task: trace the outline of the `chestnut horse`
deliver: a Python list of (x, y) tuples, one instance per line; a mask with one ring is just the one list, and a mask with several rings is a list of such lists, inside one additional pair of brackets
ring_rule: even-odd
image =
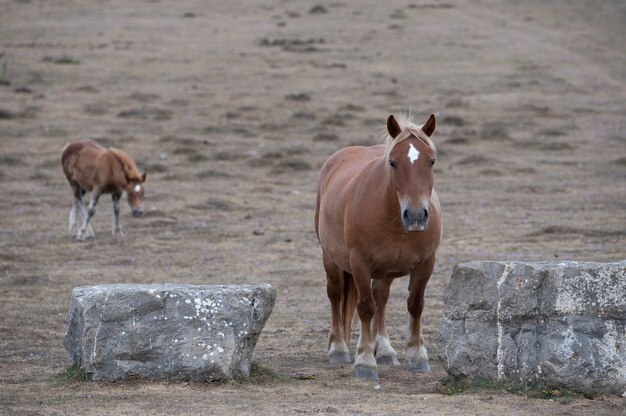
[(385, 311), (392, 280), (410, 274), (408, 304), (410, 319), (407, 343), (407, 370), (427, 373), (430, 369), (421, 329), (421, 317), (424, 305), (424, 291), (434, 268), (436, 251), (442, 235), (442, 222), (440, 204), (433, 186), (433, 168), (437, 151), (430, 138), (437, 124), (432, 114), (423, 126), (418, 126), (408, 121), (398, 121), (392, 114), (387, 121), (387, 143), (370, 147), (355, 146), (344, 148), (331, 156), (322, 168), (320, 173), (315, 220), (316, 232), (323, 250), (323, 263), (327, 277), (327, 292), (331, 305), (331, 326), (329, 336), (329, 360), (334, 364), (351, 362), (348, 347), (353, 317), (356, 308), (361, 324), (354, 369), (356, 377), (378, 380), (377, 364), (399, 365), (396, 353), (390, 344), (385, 321)]
[[(115, 148), (106, 149), (95, 142), (90, 140), (71, 142), (64, 147), (62, 155), (62, 165), (63, 171), (72, 189), (74, 200), (69, 217), (69, 230), (72, 235), (76, 232), (76, 240), (81, 241), (88, 237), (96, 237), (89, 220), (95, 213), (95, 207), (101, 194), (111, 194), (113, 205), (113, 236), (117, 233), (124, 234), (121, 227), (119, 215), (119, 202), (124, 191), (126, 191), (133, 216), (137, 217), (143, 215), (142, 205), (146, 173), (141, 174), (132, 158), (124, 152)], [(83, 204), (83, 197), (86, 192), (91, 192), (88, 208)], [(77, 228), (77, 214), (79, 210), (83, 221), (81, 228)]]

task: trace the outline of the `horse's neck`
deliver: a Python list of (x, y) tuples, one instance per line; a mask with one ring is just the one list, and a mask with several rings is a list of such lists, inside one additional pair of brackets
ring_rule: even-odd
[(392, 218), (397, 217), (400, 209), (395, 190), (391, 183), (391, 175), (385, 159), (377, 159), (373, 163), (365, 181), (372, 181), (366, 188), (374, 191), (372, 194), (372, 202), (377, 201), (380, 203), (379, 209), (382, 209), (386, 215)]
[(123, 161), (118, 158), (114, 153), (109, 151), (109, 159), (108, 163), (110, 163), (110, 173), (109, 182), (120, 190), (124, 190), (128, 185), (127, 175)]

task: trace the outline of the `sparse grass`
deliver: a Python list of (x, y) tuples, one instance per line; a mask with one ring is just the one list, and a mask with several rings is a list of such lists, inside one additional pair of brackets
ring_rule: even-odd
[(210, 160), (207, 156), (200, 153), (193, 153), (188, 155), (187, 160), (192, 163), (203, 162)]
[(66, 384), (83, 383), (91, 381), (92, 375), (85, 372), (74, 364), (67, 368), (63, 371), (54, 376), (54, 380), (58, 383), (62, 384)]
[(154, 163), (150, 164), (145, 164), (144, 167), (145, 171), (153, 173), (161, 173), (168, 172), (169, 169), (166, 165), (158, 163)]
[(395, 19), (405, 19), (408, 17), (405, 11), (401, 9), (396, 9), (390, 16), (390, 18)]
[(5, 86), (11, 85), (11, 81), (8, 76), (7, 63), (3, 62), (0, 68), (0, 85)]
[(249, 382), (254, 384), (271, 385), (285, 383), (289, 383), (293, 382), (293, 379), (289, 377), (280, 374), (274, 370), (261, 364), (257, 362), (253, 362), (251, 366)]
[(0, 155), (0, 164), (7, 166), (24, 166), (25, 164), (21, 155), (15, 154), (7, 154), (3, 155)]
[(448, 376), (441, 380), (435, 391), (439, 393), (447, 395), (456, 395), (465, 393), (474, 394), (486, 391), (501, 391), (528, 397), (550, 399), (556, 400), (563, 404), (570, 403), (576, 395), (574, 392), (545, 385), (546, 384), (540, 382), (532, 383), (522, 383), (510, 381), (494, 381), (481, 379), (459, 378)]
[(330, 133), (322, 132), (317, 134), (313, 137), (313, 141), (320, 142), (332, 142), (337, 141), (340, 139), (338, 135), (333, 133)]
[(203, 133), (213, 135), (220, 134), (237, 134), (242, 136), (253, 137), (255, 136), (255, 133), (246, 126), (242, 125), (228, 124), (224, 124), (220, 125), (213, 125), (203, 128)]
[(289, 171), (304, 171), (313, 169), (310, 163), (304, 160), (295, 158), (296, 159), (287, 160), (277, 163), (275, 167), (272, 171), (272, 173), (283, 173)]
[(43, 61), (61, 65), (76, 65), (80, 64), (80, 60), (76, 59), (69, 55), (63, 55), (58, 57), (48, 56), (44, 56)]
[(80, 64), (80, 60), (76, 59), (71, 56), (67, 55), (63, 55), (63, 56), (57, 58), (52, 61), (56, 64), (61, 64), (76, 65)]
[(326, 7), (320, 4), (316, 5), (315, 5), (309, 10), (309, 14), (324, 14), (328, 13), (328, 11)]
[(203, 171), (196, 174), (196, 177), (200, 179), (213, 178), (221, 178), (230, 177), (231, 175), (225, 172), (214, 170), (205, 170), (207, 171)]

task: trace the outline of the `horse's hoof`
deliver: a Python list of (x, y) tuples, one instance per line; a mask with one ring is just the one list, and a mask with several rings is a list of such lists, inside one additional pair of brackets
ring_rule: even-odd
[(406, 370), (412, 372), (426, 373), (431, 371), (428, 361), (420, 361), (422, 362), (412, 363), (408, 363), (406, 367)]
[(379, 379), (378, 372), (376, 368), (367, 366), (357, 365), (354, 370), (355, 376), (359, 378), (364, 379), (378, 381)]
[(330, 363), (334, 365), (347, 363), (351, 363), (351, 359), (349, 353), (344, 351), (336, 351), (330, 354), (329, 355), (329, 359)]
[(377, 356), (376, 359), (378, 365), (387, 365), (394, 366), (401, 365), (395, 355), (382, 355), (381, 356)]

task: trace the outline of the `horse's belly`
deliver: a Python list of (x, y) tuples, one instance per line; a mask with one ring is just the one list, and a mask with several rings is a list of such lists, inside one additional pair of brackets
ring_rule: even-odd
[(346, 272), (350, 272), (350, 260), (347, 245), (343, 236), (333, 231), (333, 228), (324, 221), (321, 220), (319, 226), (319, 231), (318, 229), (320, 243), (324, 251), (333, 261), (336, 265)]

